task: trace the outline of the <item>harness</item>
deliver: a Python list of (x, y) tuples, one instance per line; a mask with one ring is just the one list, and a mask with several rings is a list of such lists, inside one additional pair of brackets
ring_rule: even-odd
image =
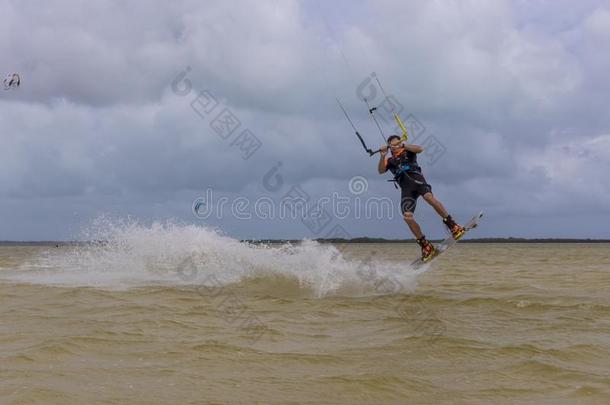
[(421, 171), (421, 168), (417, 165), (416, 161), (409, 161), (407, 157), (406, 151), (397, 157), (392, 157), (392, 158), (397, 169), (392, 170), (394, 175), (392, 180), (386, 180), (394, 183), (395, 188), (398, 188), (400, 177), (404, 175), (417, 184), (423, 184), (423, 182), (415, 179), (408, 174), (409, 171)]

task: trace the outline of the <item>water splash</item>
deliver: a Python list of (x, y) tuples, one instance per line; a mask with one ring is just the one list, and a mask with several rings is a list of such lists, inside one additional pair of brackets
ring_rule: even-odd
[(376, 257), (363, 260), (348, 260), (336, 246), (305, 240), (297, 244), (268, 245), (247, 243), (228, 237), (213, 229), (201, 226), (176, 224), (171, 222), (144, 225), (135, 220), (119, 220), (100, 217), (83, 234), (83, 239), (94, 242), (64, 250), (49, 250), (21, 265), (17, 271), (5, 272), (2, 277), (21, 282), (69, 286), (87, 286), (103, 288), (128, 288), (155, 285), (195, 285), (219, 287), (237, 283), (246, 283), (250, 280), (281, 277), (293, 280), (300, 288), (310, 290), (314, 296), (391, 294), (412, 291), (416, 285), (416, 279), (425, 269), (414, 272), (402, 264), (383, 261)]

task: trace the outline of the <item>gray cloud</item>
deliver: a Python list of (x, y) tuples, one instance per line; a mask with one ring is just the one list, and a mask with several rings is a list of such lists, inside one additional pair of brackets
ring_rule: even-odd
[[(190, 212), (191, 201), (206, 188), (255, 198), (262, 193), (261, 177), (280, 160), (286, 187), (277, 193), (276, 198), (291, 184), (302, 184), (313, 196), (344, 188), (354, 174), (368, 177), (371, 192), (397, 199), (397, 191), (375, 173), (376, 160), (364, 156), (351, 130), (333, 101), (340, 96), (371, 146), (382, 143), (374, 125), (367, 121), (365, 105), (356, 98), (356, 86), (375, 71), (392, 94), (427, 127), (425, 135), (435, 135), (447, 151), (434, 165), (423, 161), (425, 174), (451, 211), (466, 216), (483, 207), (495, 219), (480, 235), (553, 236), (573, 231), (580, 236), (610, 237), (591, 217), (608, 218), (610, 186), (605, 175), (610, 155), (609, 79), (610, 9), (601, 2), (510, 2), (363, 2), (344, 4), (289, 1), (181, 2), (49, 2), (44, 8), (34, 2), (0, 1), (4, 16), (0, 33), (1, 73), (21, 72), (24, 84), (17, 91), (2, 91), (0, 103), (0, 239), (72, 238), (83, 223), (103, 212), (153, 219), (174, 218), (195, 222)], [(209, 128), (212, 117), (200, 118), (189, 105), (200, 90), (210, 90), (263, 144), (250, 160), (242, 160), (236, 147)], [(238, 237), (311, 237), (298, 221), (281, 224), (227, 219), (213, 224)], [(347, 220), (341, 222), (354, 235), (406, 236), (401, 221), (375, 223)], [(172, 92), (171, 82), (188, 65), (192, 93), (182, 98)], [(430, 210), (419, 204), (424, 224), (437, 223)]]

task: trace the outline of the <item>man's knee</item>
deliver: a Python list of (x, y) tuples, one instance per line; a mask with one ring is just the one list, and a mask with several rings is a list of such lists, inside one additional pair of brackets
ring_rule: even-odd
[(403, 217), (406, 222), (410, 222), (414, 221), (414, 216), (412, 212), (404, 212), (403, 215)]
[(425, 201), (429, 203), (433, 203), (437, 201), (436, 200), (434, 196), (430, 191), (422, 196)]

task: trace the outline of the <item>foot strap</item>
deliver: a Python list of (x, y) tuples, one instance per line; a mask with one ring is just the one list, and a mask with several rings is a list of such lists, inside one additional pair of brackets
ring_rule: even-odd
[(450, 228), (454, 226), (456, 224), (451, 215), (449, 215), (445, 218), (443, 218), (443, 222), (446, 226)]

